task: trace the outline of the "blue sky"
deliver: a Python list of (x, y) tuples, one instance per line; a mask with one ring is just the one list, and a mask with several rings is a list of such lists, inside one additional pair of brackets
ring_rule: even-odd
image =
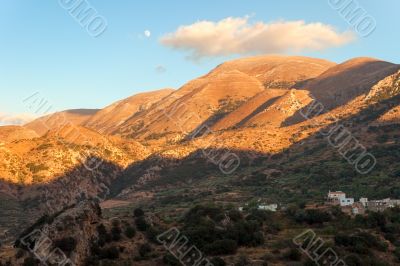
[[(174, 33), (181, 25), (190, 25), (199, 21), (217, 22), (229, 18), (244, 18), (248, 15), (248, 23), (262, 22), (266, 24), (278, 21), (295, 21), (302, 20), (306, 23), (320, 23), (333, 26), (339, 34), (353, 29), (345, 19), (325, 1), (267, 1), (263, 0), (241, 1), (228, 0), (178, 1), (151, 0), (147, 1), (118, 1), (92, 0), (88, 1), (107, 22), (107, 29), (97, 38), (91, 37), (83, 27), (55, 0), (34, 1), (10, 0), (1, 0), (0, 5), (0, 87), (2, 94), (0, 101), (0, 121), (1, 116), (33, 112), (22, 100), (36, 92), (51, 103), (55, 110), (78, 108), (98, 108), (103, 107), (117, 100), (140, 92), (169, 87), (178, 88), (186, 82), (205, 73), (225, 60), (242, 56), (234, 53), (218, 56), (212, 55), (196, 61), (188, 60), (189, 53), (181, 50), (173, 49), (159, 41), (168, 33)], [(355, 35), (355, 39), (351, 42), (321, 51), (311, 49), (285, 52), (324, 58), (338, 62), (357, 56), (371, 56), (398, 63), (400, 59), (399, 47), (400, 37), (398, 33), (400, 2), (395, 0), (376, 1), (370, 0), (357, 1), (377, 22), (376, 30), (366, 38)], [(151, 33), (150, 37), (145, 36), (146, 29)]]

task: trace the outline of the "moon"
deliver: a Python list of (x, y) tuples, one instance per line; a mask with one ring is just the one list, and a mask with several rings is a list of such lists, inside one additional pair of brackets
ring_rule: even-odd
[(145, 30), (144, 33), (145, 37), (149, 38), (151, 36), (151, 32), (149, 30)]

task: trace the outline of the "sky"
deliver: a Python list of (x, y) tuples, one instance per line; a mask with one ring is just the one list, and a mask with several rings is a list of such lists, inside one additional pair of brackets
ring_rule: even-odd
[[(400, 64), (400, 37), (398, 33), (400, 1), (394, 0), (313, 0), (307, 1), (225, 0), (213, 1), (209, 0), (195, 1), (171, 0), (125, 1), (90, 0), (47, 0), (39, 1), (17, 0), (0, 0), (0, 9), (0, 124), (20, 124), (43, 113), (31, 106), (44, 101), (51, 107), (51, 112), (79, 108), (102, 108), (120, 99), (142, 92), (163, 88), (178, 88), (188, 81), (206, 73), (219, 64), (230, 59), (261, 54), (295, 54), (323, 58), (340, 63), (353, 57), (364, 56), (374, 57)], [(342, 14), (345, 1), (361, 8), (363, 24), (352, 22)], [(87, 19), (78, 16), (80, 11), (76, 6), (86, 9), (91, 8)], [(39, 99), (33, 104), (33, 98)]]

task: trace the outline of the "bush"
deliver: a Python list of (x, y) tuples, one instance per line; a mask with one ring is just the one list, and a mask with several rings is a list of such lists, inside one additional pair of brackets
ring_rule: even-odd
[(358, 256), (354, 255), (350, 255), (345, 259), (346, 265), (351, 266), (359, 266), (363, 265), (360, 258)]
[(284, 257), (289, 260), (294, 261), (300, 261), (302, 256), (299, 250), (294, 248), (291, 248), (285, 255)]
[(181, 266), (181, 264), (178, 259), (171, 254), (169, 253), (168, 253), (163, 257), (163, 261), (165, 265), (170, 266)]
[(113, 226), (111, 230), (112, 240), (115, 241), (119, 241), (121, 238), (121, 230), (119, 226)]
[(41, 171), (44, 171), (49, 169), (46, 165), (42, 164), (29, 163), (25, 166), (34, 174), (35, 174)]
[(223, 239), (225, 240), (218, 240), (210, 244), (209, 244), (204, 247), (204, 251), (208, 254), (213, 255), (222, 255), (235, 254), (238, 247), (236, 241), (228, 239)]
[(18, 249), (18, 250), (15, 256), (16, 259), (20, 259), (20, 258), (24, 257), (24, 256), (26, 252), (26, 251), (22, 249)]
[(151, 246), (147, 243), (140, 245), (139, 250), (139, 255), (142, 257), (146, 257), (152, 250)]
[(257, 246), (264, 243), (264, 238), (261, 232), (260, 231), (260, 226), (258, 221), (241, 221), (234, 224), (233, 228), (229, 228), (227, 234), (229, 239), (233, 239), (237, 240), (238, 245), (255, 246)]
[(398, 262), (400, 262), (400, 248), (398, 247), (393, 251), (395, 252), (393, 252)]
[(113, 246), (112, 247), (106, 248), (102, 250), (101, 251), (100, 258), (103, 259), (107, 259), (114, 260), (119, 258), (119, 249), (117, 247)]
[(317, 265), (313, 260), (309, 259), (307, 259), (303, 264), (303, 266), (316, 266)]
[(73, 237), (68, 237), (61, 239), (54, 242), (55, 247), (61, 248), (60, 249), (64, 252), (65, 252), (68, 257), (71, 253), (71, 252), (75, 251), (76, 246), (77, 242)]
[(321, 224), (325, 222), (331, 221), (331, 217), (329, 213), (323, 211), (312, 209), (308, 209), (310, 210), (304, 210), (306, 211), (300, 210), (296, 211), (296, 213), (294, 217), (296, 221), (296, 222), (301, 223), (305, 222), (311, 225), (314, 224)]
[(150, 226), (149, 225), (146, 221), (142, 215), (141, 217), (137, 218), (136, 217), (135, 223), (138, 230), (143, 232), (147, 230)]
[(144, 216), (145, 213), (144, 212), (141, 208), (136, 208), (134, 211), (134, 217), (140, 217)]
[(36, 259), (31, 257), (27, 257), (29, 258), (24, 259), (24, 261), (22, 265), (23, 266), (39, 266), (40, 264), (40, 262)]
[(235, 264), (235, 266), (246, 266), (250, 265), (250, 262), (247, 256), (240, 256), (238, 260)]
[(102, 224), (101, 224), (97, 226), (97, 230), (98, 236), (99, 237), (98, 242), (99, 246), (103, 247), (105, 244), (111, 241), (112, 237), (107, 231), (106, 227)]
[(98, 266), (99, 264), (99, 262), (97, 258), (95, 257), (91, 256), (87, 258), (86, 258), (84, 262), (84, 265), (87, 266)]
[(160, 234), (161, 234), (166, 230), (161, 230), (160, 228), (156, 227), (149, 227), (146, 232), (146, 236), (149, 241), (155, 244), (160, 245), (160, 243), (157, 238)]
[(126, 237), (131, 239), (132, 238), (136, 235), (136, 231), (135, 228), (131, 227), (133, 226), (128, 226), (125, 231), (125, 233)]
[(215, 257), (211, 259), (210, 262), (215, 266), (225, 266), (226, 264), (226, 263), (222, 258), (218, 257)]

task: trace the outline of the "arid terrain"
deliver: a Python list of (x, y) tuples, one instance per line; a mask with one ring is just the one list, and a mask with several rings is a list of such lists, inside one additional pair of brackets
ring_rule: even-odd
[[(88, 109), (68, 110), (44, 116), (25, 125), (0, 127), (0, 261), (1, 265), (38, 265), (24, 246), (24, 237), (36, 229), (48, 230), (47, 235), (75, 265), (179, 265), (157, 241), (156, 236), (171, 227), (180, 228), (212, 261), (213, 265), (246, 265), (315, 265), (291, 246), (293, 238), (309, 227), (331, 244), (338, 243), (337, 252), (350, 265), (399, 265), (400, 253), (400, 211), (395, 208), (383, 213), (357, 217), (348, 215), (335, 208), (321, 207), (329, 190), (343, 190), (357, 198), (400, 198), (400, 132), (400, 65), (371, 58), (355, 58), (339, 64), (316, 58), (274, 55), (253, 57), (225, 62), (199, 78), (189, 81), (180, 88), (156, 90), (131, 96), (99, 110)], [(279, 204), (279, 212), (263, 212), (251, 209), (258, 204)], [(315, 208), (326, 218), (313, 218)], [(368, 155), (376, 161), (362, 161)], [(360, 244), (353, 239), (367, 239)], [(34, 241), (27, 246), (36, 247)], [(243, 213), (237, 210), (245, 206)]]

